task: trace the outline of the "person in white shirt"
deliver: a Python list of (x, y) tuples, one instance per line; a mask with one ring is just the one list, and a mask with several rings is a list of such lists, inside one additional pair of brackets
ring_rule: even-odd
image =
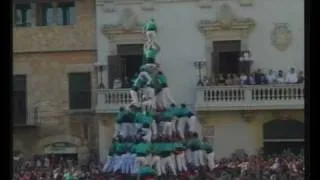
[(290, 68), (290, 71), (287, 73), (285, 81), (287, 82), (285, 83), (292, 84), (296, 84), (298, 81), (298, 77), (297, 73), (296, 73), (294, 68)]
[(116, 78), (113, 82), (113, 89), (120, 89), (122, 87), (122, 83), (120, 79), (118, 78)]
[(271, 68), (268, 72), (268, 75), (267, 73), (266, 77), (268, 84), (274, 84), (276, 81), (276, 77), (272, 69)]
[(276, 78), (276, 82), (279, 84), (283, 84), (285, 81), (284, 74), (283, 76), (283, 71), (281, 70), (279, 70)]
[(247, 80), (247, 75), (245, 73), (241, 73), (240, 78), (240, 84), (243, 85), (244, 85), (246, 80)]

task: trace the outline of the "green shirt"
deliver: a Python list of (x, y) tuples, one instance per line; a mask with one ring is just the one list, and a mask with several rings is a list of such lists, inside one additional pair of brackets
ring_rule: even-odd
[(142, 112), (136, 112), (135, 115), (135, 123), (142, 124), (143, 122), (143, 120), (144, 116)]
[(70, 172), (66, 173), (64, 175), (64, 180), (73, 180), (73, 178)]
[(156, 55), (158, 54), (158, 50), (153, 48), (148, 48), (144, 50), (144, 56), (146, 59), (150, 58), (155, 59)]
[(149, 115), (143, 115), (142, 120), (142, 124), (145, 125), (151, 125), (153, 120), (153, 118)]
[(127, 148), (127, 144), (125, 143), (118, 143), (118, 145), (117, 145), (115, 153), (118, 154), (122, 154), (126, 152)]
[(161, 143), (160, 144), (160, 150), (161, 148), (160, 152), (160, 156), (165, 157), (170, 156), (173, 151), (174, 153), (175, 149), (174, 143), (170, 142), (163, 142)]
[(183, 143), (179, 142), (175, 142), (175, 150), (185, 150), (185, 145), (184, 147)]
[(148, 31), (157, 31), (157, 26), (155, 22), (150, 20), (144, 25), (144, 29)]
[(133, 82), (133, 86), (132, 84), (133, 88), (140, 88), (144, 86), (147, 82), (147, 80), (146, 79), (137, 77)]
[(116, 123), (121, 123), (125, 114), (126, 114), (126, 111), (122, 111), (118, 112), (116, 119)]
[(168, 110), (162, 113), (162, 120), (165, 121), (171, 121), (174, 116), (174, 114), (169, 110)]
[(161, 84), (162, 85), (167, 84), (167, 80), (166, 76), (162, 73), (158, 73), (156, 76), (157, 79), (160, 85)]
[(155, 170), (151, 167), (147, 166), (143, 166), (145, 167), (140, 167), (139, 172), (138, 172), (140, 176), (156, 176)]
[(207, 153), (211, 153), (213, 150), (213, 148), (210, 144), (206, 143), (202, 143), (201, 149), (207, 152)]
[(150, 143), (142, 142), (144, 143), (140, 143), (136, 144), (134, 149), (136, 150), (134, 151), (137, 155), (139, 154), (146, 155), (150, 153), (151, 151), (151, 145)]
[(162, 150), (161, 147), (162, 149), (161, 143), (157, 142), (153, 142), (155, 143), (152, 143), (151, 150), (152, 153), (156, 155), (159, 155)]
[(189, 148), (193, 151), (201, 149), (202, 144), (200, 140), (197, 138), (193, 138), (189, 140), (188, 144), (188, 148)]
[(178, 116), (181, 117), (187, 117), (187, 116), (189, 112), (190, 111), (186, 108), (179, 108), (178, 112)]
[(170, 106), (169, 111), (171, 111), (174, 116), (178, 116), (179, 112), (179, 108), (177, 107), (171, 107)]

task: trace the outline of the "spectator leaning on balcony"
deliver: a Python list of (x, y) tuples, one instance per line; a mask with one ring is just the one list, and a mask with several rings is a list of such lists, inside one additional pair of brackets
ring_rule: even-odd
[(244, 73), (241, 73), (240, 78), (240, 84), (243, 85), (245, 84), (245, 80), (246, 81), (248, 76)]
[(272, 69), (269, 69), (267, 76), (266, 74), (266, 79), (268, 83), (269, 84), (274, 84), (276, 81), (276, 77)]
[(124, 80), (122, 84), (122, 88), (130, 88), (129, 78), (126, 76), (125, 75)]
[(287, 82), (285, 83), (292, 84), (296, 84), (298, 82), (298, 78), (297, 73), (296, 73), (294, 68), (293, 67), (289, 69), (291, 70), (287, 73), (285, 81)]
[(300, 71), (298, 75), (298, 83), (304, 83), (304, 75), (303, 71)]
[(226, 77), (225, 84), (225, 85), (229, 86), (234, 84), (233, 83), (232, 75), (228, 73)]
[(241, 83), (241, 81), (239, 75), (235, 74), (232, 75), (233, 84), (236, 85), (240, 85)]
[(257, 69), (257, 70), (254, 75), (255, 84), (266, 84), (267, 82), (266, 83), (266, 78), (264, 74), (262, 73), (261, 69)]
[(283, 71), (281, 70), (279, 70), (277, 75), (276, 78), (276, 83), (281, 84), (283, 84), (285, 81), (284, 74), (283, 76)]
[(254, 74), (251, 73), (247, 75), (247, 79), (245, 81), (245, 85), (255, 85), (256, 83), (255, 84)]
[(218, 79), (217, 77), (217, 81), (218, 85), (225, 85), (225, 79), (223, 75), (224, 74), (219, 74)]
[(118, 89), (122, 87), (122, 83), (120, 79), (118, 78), (116, 78), (113, 82), (113, 89)]

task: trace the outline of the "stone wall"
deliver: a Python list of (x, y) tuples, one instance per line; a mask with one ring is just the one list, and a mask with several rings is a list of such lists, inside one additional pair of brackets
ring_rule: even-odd
[(17, 27), (13, 28), (13, 52), (27, 52), (50, 51), (55, 51), (78, 50), (94, 50), (96, 46), (95, 43), (96, 42), (95, 35), (95, 9), (94, 0), (85, 0), (83, 1), (76, 1), (76, 21), (74, 25), (60, 26), (56, 25), (40, 27), (35, 26), (27, 27)]

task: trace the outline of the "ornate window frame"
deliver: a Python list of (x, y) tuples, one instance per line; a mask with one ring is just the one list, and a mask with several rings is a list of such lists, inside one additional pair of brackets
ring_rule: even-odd
[(205, 40), (205, 57), (207, 61), (207, 72), (207, 76), (211, 76), (212, 68), (211, 59), (211, 55), (213, 51), (213, 41), (241, 40), (241, 50), (244, 50), (248, 48), (248, 38), (252, 30), (255, 26), (255, 21), (251, 18), (241, 18), (235, 17), (232, 11), (228, 5), (224, 4), (221, 8), (217, 16), (218, 18), (214, 20), (201, 20), (198, 25), (198, 28)]

